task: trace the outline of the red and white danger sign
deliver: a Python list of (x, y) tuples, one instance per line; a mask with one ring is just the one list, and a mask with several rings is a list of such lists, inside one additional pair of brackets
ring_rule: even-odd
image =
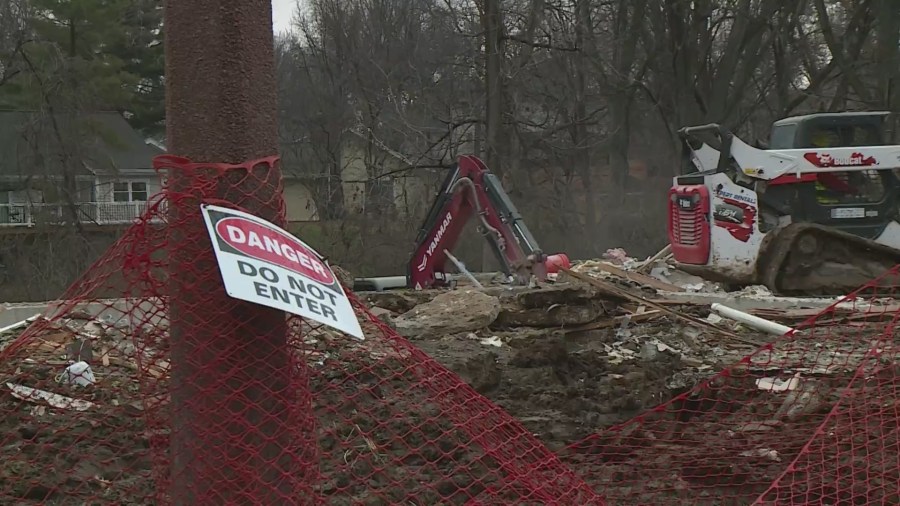
[(358, 319), (344, 291), (327, 262), (314, 250), (300, 240), (278, 226), (250, 214), (218, 206), (202, 205), (201, 207), (226, 290), (231, 297), (278, 309), (323, 323), (360, 339), (364, 338)]

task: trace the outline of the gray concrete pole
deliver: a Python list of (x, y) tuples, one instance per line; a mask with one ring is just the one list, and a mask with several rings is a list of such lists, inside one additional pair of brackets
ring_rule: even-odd
[[(172, 199), (169, 204), (169, 310), (172, 366), (170, 414), (173, 422), (171, 437), (171, 500), (176, 505), (264, 504), (279, 505), (303, 503), (298, 495), (306, 486), (298, 473), (297, 431), (304, 392), (291, 391), (291, 366), (284, 313), (230, 298), (225, 294), (199, 210), (199, 199)], [(276, 87), (270, 0), (165, 0), (166, 96), (167, 147), (170, 154), (205, 163), (241, 163), (277, 154)], [(283, 211), (280, 168), (260, 165), (248, 171), (233, 171), (228, 174), (169, 170), (169, 179), (172, 196), (198, 193), (203, 177), (214, 182), (201, 192), (206, 196), (232, 202), (261, 217), (279, 223)]]

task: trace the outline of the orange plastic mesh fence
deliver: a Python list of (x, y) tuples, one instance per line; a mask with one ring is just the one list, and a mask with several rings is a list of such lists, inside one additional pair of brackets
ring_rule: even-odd
[(238, 165), (199, 165), (175, 157), (161, 157), (158, 165), (177, 169), (147, 212), (44, 316), (0, 334), (0, 504), (420, 504), (603, 504), (599, 496), (517, 421), (371, 315), (350, 293), (367, 338), (359, 342), (327, 327), (227, 297), (199, 211), (201, 201), (251, 211), (280, 225), (285, 215), (275, 158)]

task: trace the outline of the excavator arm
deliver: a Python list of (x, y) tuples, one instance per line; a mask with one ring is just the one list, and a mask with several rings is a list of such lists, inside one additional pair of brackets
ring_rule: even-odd
[(542, 251), (517, 210), (503, 189), (497, 177), (475, 156), (464, 155), (459, 157), (454, 169), (449, 173), (416, 238), (414, 251), (408, 266), (407, 286), (422, 289), (448, 285), (446, 269), (450, 255), (469, 220), (475, 218), (478, 230), (487, 240), (504, 273), (520, 284), (528, 283), (532, 278), (543, 281), (556, 264), (565, 265), (567, 259), (562, 255), (547, 256)]

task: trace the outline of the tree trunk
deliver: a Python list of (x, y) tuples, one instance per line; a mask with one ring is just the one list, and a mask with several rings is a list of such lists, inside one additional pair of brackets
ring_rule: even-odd
[(504, 97), (502, 68), (503, 58), (503, 44), (502, 40), (503, 28), (503, 22), (500, 10), (500, 0), (484, 0), (485, 6), (484, 10), (483, 25), (485, 36), (485, 81), (486, 103), (486, 165), (502, 179), (504, 169), (502, 156), (504, 152), (502, 133), (503, 129)]

